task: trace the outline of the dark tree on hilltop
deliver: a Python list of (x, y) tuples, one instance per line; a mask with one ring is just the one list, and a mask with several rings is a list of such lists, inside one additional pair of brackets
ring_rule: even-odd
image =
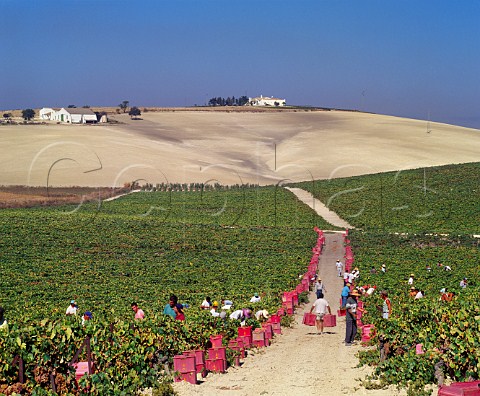
[(24, 119), (25, 120), (31, 120), (35, 115), (35, 111), (32, 109), (25, 109), (23, 110), (22, 111), (22, 116)]
[(129, 103), (129, 101), (125, 100), (120, 104), (118, 106), (123, 112), (124, 113), (125, 113), (128, 107)]
[(249, 101), (247, 96), (242, 96), (238, 98), (234, 98), (236, 97), (234, 96), (230, 97), (225, 98), (227, 99), (220, 97), (214, 97), (209, 100), (208, 105), (211, 106), (242, 106), (248, 103)]
[(3, 116), (3, 118), (7, 120), (11, 118), (12, 114), (11, 116), (11, 113), (4, 113)]
[(67, 108), (76, 108), (76, 105), (72, 104), (70, 104), (70, 106), (69, 104)]
[(141, 112), (139, 108), (134, 106), (132, 106), (128, 114), (133, 118), (137, 117), (141, 115)]

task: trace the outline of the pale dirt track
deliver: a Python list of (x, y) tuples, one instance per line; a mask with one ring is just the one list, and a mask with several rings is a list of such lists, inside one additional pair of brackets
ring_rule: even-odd
[(480, 131), (446, 124), (431, 123), (427, 134), (427, 122), (388, 116), (336, 111), (325, 111), (260, 113), (183, 111), (177, 112), (144, 113), (141, 120), (131, 121), (127, 115), (115, 116), (123, 125), (0, 125), (0, 185), (57, 186), (119, 186), (134, 180), (147, 181), (154, 184), (172, 182), (183, 183), (211, 181), (226, 184), (248, 183), (271, 184), (281, 181), (295, 181), (347, 176), (446, 164), (480, 161)]
[[(247, 357), (240, 368), (229, 368), (227, 374), (209, 374), (203, 383), (195, 385), (184, 382), (175, 384), (174, 388), (182, 396), (202, 395), (249, 396), (255, 395), (290, 396), (315, 395), (324, 396), (347, 395), (368, 395), (381, 396), (406, 395), (405, 391), (399, 392), (393, 387), (383, 390), (367, 390), (361, 387), (357, 378), (361, 379), (369, 372), (368, 368), (355, 368), (358, 362), (354, 355), (362, 348), (359, 344), (348, 348), (343, 344), (345, 333), (345, 318), (337, 318), (337, 327), (325, 329), (330, 332), (322, 335), (316, 335), (316, 328), (301, 325), (304, 309), (297, 309), (295, 316), (296, 322), (294, 328), (284, 330), (284, 334), (276, 337), (272, 345)], [(343, 234), (326, 234), (326, 245), (319, 261), (319, 274), (325, 283), (327, 291), (325, 296), (335, 314), (339, 306), (339, 298), (343, 281), (337, 277), (335, 266), (336, 258), (344, 259)], [(314, 293), (310, 294), (310, 301), (314, 302)], [(307, 304), (306, 309), (310, 309), (311, 304)]]

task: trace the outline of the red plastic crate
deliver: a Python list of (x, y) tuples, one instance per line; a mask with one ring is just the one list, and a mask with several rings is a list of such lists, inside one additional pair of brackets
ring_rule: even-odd
[(255, 347), (259, 348), (260, 347), (265, 347), (266, 345), (266, 343), (265, 339), (261, 339), (263, 340), (254, 340), (253, 342)]
[(252, 337), (248, 336), (239, 336), (238, 338), (242, 340), (245, 349), (246, 348), (250, 348), (252, 344)]
[(238, 327), (238, 335), (241, 336), (247, 336), (251, 337), (252, 335), (252, 327), (250, 326), (246, 326), (244, 327)]
[(453, 383), (448, 386), (441, 386), (438, 392), (438, 396), (480, 396), (480, 381), (473, 381), (469, 382), (461, 382)]
[(224, 347), (220, 347), (222, 348), (212, 348), (208, 349), (208, 358), (211, 359), (222, 359), (226, 360), (226, 348)]
[[(81, 361), (83, 362), (78, 362), (73, 364), (74, 369), (75, 367), (76, 373), (76, 379), (77, 381), (86, 374), (88, 374), (88, 362), (85, 362)], [(94, 369), (93, 362), (91, 364), (92, 373)]]
[(276, 334), (282, 334), (281, 327), (280, 323), (272, 323), (273, 333)]
[(277, 315), (280, 316), (280, 317), (285, 315), (285, 309), (283, 308), (281, 308), (277, 310)]
[(173, 357), (174, 363), (174, 370), (179, 372), (182, 373), (187, 373), (195, 371), (196, 360), (194, 356), (177, 355)]
[(188, 350), (190, 351), (185, 351), (184, 350), (183, 355), (188, 356), (194, 356), (196, 360), (196, 364), (204, 364), (205, 362), (205, 352), (202, 350)]
[(335, 327), (336, 325), (336, 315), (330, 314), (325, 314), (323, 319), (324, 325), (324, 327)]
[(218, 348), (222, 347), (222, 342), (223, 336), (221, 335), (218, 335), (214, 336), (210, 336), (210, 340), (212, 344), (212, 348)]
[(315, 326), (316, 320), (316, 315), (311, 313), (310, 313), (306, 312), (308, 313), (304, 313), (304, 315), (302, 323), (308, 326)]
[(337, 316), (340, 317), (346, 316), (346, 309), (338, 309), (337, 312)]
[(279, 315), (272, 314), (269, 320), (271, 321), (269, 322), (273, 324), (276, 323), (280, 323), (281, 319)]
[(225, 372), (226, 368), (226, 360), (222, 359), (206, 359), (206, 368), (208, 371), (221, 373)]
[(191, 371), (193, 372), (180, 373), (177, 375), (175, 377), (174, 381), (177, 382), (185, 381), (194, 384), (198, 383), (197, 382), (196, 373), (197, 375), (196, 371)]
[(271, 324), (269, 323), (265, 323), (261, 325), (265, 332), (265, 338), (268, 339), (268, 340), (273, 338), (273, 329)]
[(261, 341), (259, 340), (265, 341), (265, 330), (263, 329), (255, 329), (253, 333), (253, 340), (255, 345), (255, 341)]

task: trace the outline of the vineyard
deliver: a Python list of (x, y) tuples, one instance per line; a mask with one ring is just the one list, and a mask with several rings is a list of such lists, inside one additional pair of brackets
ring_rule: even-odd
[[(454, 381), (465, 381), (480, 378), (480, 343), (478, 337), (480, 330), (480, 309), (476, 303), (480, 289), (480, 262), (479, 239), (471, 236), (480, 233), (480, 162), (378, 174), (316, 182), (314, 189), (311, 182), (294, 184), (311, 192), (340, 216), (359, 229), (349, 234), (355, 257), (355, 263), (362, 275), (358, 285), (376, 285), (377, 291), (384, 290), (388, 292), (393, 308), (390, 318), (384, 321), (377, 309), (383, 303), (378, 293), (365, 300), (366, 311), (361, 321), (375, 325), (376, 334), (371, 343), (377, 347), (360, 353), (360, 363), (375, 366), (374, 375), (363, 383), (368, 388), (376, 388), (391, 384), (408, 387), (412, 394), (422, 394), (425, 385), (438, 382), (439, 378), (446, 377)], [(424, 298), (416, 300), (409, 294), (411, 286), (407, 282), (411, 272), (414, 276), (414, 288), (424, 292)], [(440, 289), (456, 294), (452, 301), (442, 301)], [(465, 276), (468, 280), (468, 288), (460, 288), (460, 282)], [(385, 358), (380, 359), (379, 342), (384, 348)], [(386, 273), (379, 271), (383, 263), (386, 267)], [(421, 345), (423, 353), (417, 353), (417, 345)], [(378, 273), (370, 273), (373, 266)], [(452, 271), (445, 270), (447, 265)]]
[(309, 191), (345, 220), (355, 227), (366, 231), (379, 230), (386, 232), (448, 233), (452, 232), (464, 234), (479, 233), (480, 205), (480, 185), (479, 181), (480, 163), (461, 164), (384, 173), (364, 176), (317, 181), (313, 187), (311, 182), (300, 183), (293, 185)]
[[(0, 333), (0, 393), (22, 392), (42, 395), (51, 392), (78, 394), (86, 387), (94, 394), (132, 394), (140, 389), (157, 385), (165, 363), (171, 363), (174, 355), (187, 349), (206, 348), (210, 335), (222, 333), (227, 340), (236, 336), (238, 322), (219, 319), (197, 309), (204, 297), (209, 294), (213, 300), (230, 299), (239, 307), (245, 307), (255, 291), (263, 294), (259, 308), (275, 311), (281, 304), (281, 292), (294, 288), (307, 266), (316, 238), (313, 228), (334, 229), (285, 189), (272, 187), (237, 188), (139, 192), (114, 201), (30, 209), (5, 209), (0, 212), (1, 291), (0, 304), (5, 308), (9, 326), (8, 333)], [(362, 383), (367, 388), (395, 384), (409, 388), (413, 394), (421, 395), (425, 385), (437, 381), (439, 368), (449, 380), (460, 381), (479, 378), (480, 333), (480, 310), (478, 304), (480, 261), (479, 240), (470, 235), (480, 233), (479, 182), (480, 164), (476, 163), (296, 184), (308, 190), (358, 229), (348, 233), (356, 264), (361, 274), (358, 285), (376, 285), (378, 290), (388, 291), (393, 307), (390, 319), (382, 319), (376, 307), (383, 303), (377, 293), (365, 299), (364, 323), (374, 324), (376, 331), (370, 347), (360, 353), (360, 363), (374, 366), (374, 373)], [(88, 337), (97, 370), (93, 375), (83, 377), (77, 387), (69, 364)], [(187, 305), (185, 322), (174, 321), (161, 313), (171, 293), (178, 295), (180, 302)], [(65, 309), (73, 297), (82, 311), (91, 310), (94, 318), (84, 327), (78, 317), (65, 317)], [(409, 294), (408, 277), (415, 273), (415, 287), (425, 292), (424, 298), (415, 301)], [(135, 323), (130, 306), (135, 300), (147, 315), (144, 321)], [(25, 363), (25, 384), (18, 384), (19, 364), (18, 357)], [(439, 291), (444, 288), (456, 294), (452, 301), (441, 301)], [(370, 273), (371, 267), (379, 268), (386, 264), (386, 272)], [(381, 360), (377, 344), (388, 345)], [(459, 283), (466, 276), (469, 287), (461, 289)], [(253, 318), (248, 324), (260, 326)], [(417, 353), (419, 344), (425, 353)]]
[[(0, 393), (22, 390), (27, 393), (42, 394), (50, 392), (53, 384), (58, 393), (79, 392), (73, 380), (75, 376), (69, 364), (88, 335), (91, 342), (91, 351), (99, 371), (81, 380), (79, 387), (89, 386), (91, 392), (99, 394), (129, 394), (157, 383), (164, 362), (171, 362), (174, 355), (188, 349), (205, 348), (211, 334), (224, 333), (227, 340), (235, 335), (239, 322), (223, 321), (199, 310), (200, 303), (207, 294), (214, 300), (229, 298), (239, 307), (245, 307), (255, 291), (263, 294), (258, 308), (274, 311), (281, 305), (281, 292), (296, 287), (299, 275), (304, 274), (315, 240), (314, 225), (329, 227), (305, 205), (297, 201), (287, 190), (270, 187), (222, 191), (174, 192), (145, 192), (133, 194), (108, 203), (25, 209), (7, 209), (0, 212), (2, 269), (0, 305), (5, 308), (9, 326), (8, 336), (0, 334)], [(189, 305), (185, 322), (173, 321), (161, 313), (171, 293), (176, 293), (181, 303)], [(76, 300), (81, 311), (92, 310), (93, 318), (84, 328), (77, 317), (65, 317), (65, 311), (71, 298)], [(136, 300), (146, 313), (146, 321), (134, 323), (130, 304)], [(19, 369), (15, 356), (22, 357), (26, 384), (17, 384)], [(250, 321), (253, 326), (260, 325), (254, 320)]]

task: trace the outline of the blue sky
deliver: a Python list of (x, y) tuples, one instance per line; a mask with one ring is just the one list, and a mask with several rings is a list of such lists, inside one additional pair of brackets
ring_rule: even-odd
[(263, 0), (221, 1), (211, 0), (101, 1), (0, 0), (2, 19), (0, 26), (1, 47), (0, 72), (3, 77), (0, 89), (0, 109), (74, 105), (115, 106), (124, 99), (137, 106), (200, 106), (213, 96), (274, 96), (286, 99), (288, 104), (354, 109), (437, 121), (480, 128), (480, 0), (351, 1), (333, 0)]

